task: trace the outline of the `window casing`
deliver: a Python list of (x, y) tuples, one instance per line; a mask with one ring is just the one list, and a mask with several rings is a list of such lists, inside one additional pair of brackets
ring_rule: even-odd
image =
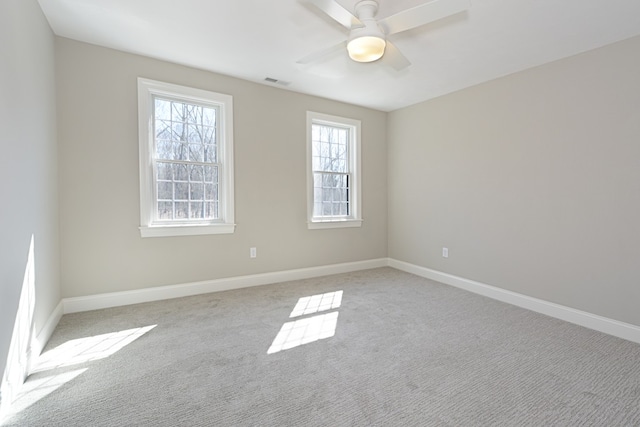
[(307, 111), (307, 157), (308, 229), (348, 227), (360, 227), (362, 222), (361, 213), (360, 158), (360, 121), (351, 119)]
[(140, 78), (138, 82), (140, 172), (140, 192), (141, 236), (146, 237), (234, 233), (233, 163), (233, 143), (232, 96)]

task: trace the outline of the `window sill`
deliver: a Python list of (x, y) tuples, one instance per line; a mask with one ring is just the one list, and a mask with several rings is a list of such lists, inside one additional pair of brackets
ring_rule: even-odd
[(359, 219), (340, 219), (337, 220), (312, 221), (308, 222), (308, 229), (319, 229), (338, 228), (361, 227), (363, 220)]
[(232, 234), (235, 230), (235, 224), (210, 224), (206, 225), (198, 225), (154, 226), (145, 226), (139, 227), (141, 236), (142, 238), (153, 237), (186, 236), (201, 235), (224, 234)]

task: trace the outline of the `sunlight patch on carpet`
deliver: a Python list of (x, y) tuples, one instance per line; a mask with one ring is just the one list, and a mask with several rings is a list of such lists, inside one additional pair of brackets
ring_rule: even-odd
[[(59, 346), (40, 355), (34, 367), (29, 373), (32, 374), (22, 386), (16, 399), (12, 402), (8, 417), (15, 415), (47, 396), (56, 390), (85, 372), (88, 368), (72, 370), (65, 370), (66, 367), (89, 362), (106, 358), (120, 350), (157, 326), (151, 325), (149, 326), (136, 328), (78, 339), (70, 340)], [(50, 370), (50, 374), (43, 373)]]
[(292, 318), (300, 316), (329, 310), (339, 308), (341, 304), (343, 292), (342, 290), (338, 291), (321, 294), (300, 298), (289, 317)]
[(36, 402), (42, 399), (73, 379), (85, 372), (88, 368), (80, 369), (56, 374), (35, 379), (31, 379), (24, 384), (20, 391), (18, 398), (12, 403), (10, 415), (16, 414), (27, 408)]
[(295, 321), (285, 323), (269, 348), (266, 354), (272, 354), (283, 350), (287, 350), (292, 348), (334, 336), (336, 328), (338, 316), (338, 311), (300, 319)]
[(136, 328), (89, 337), (71, 340), (41, 355), (35, 368), (32, 372), (37, 372), (84, 363), (105, 358), (110, 356), (137, 339), (158, 325), (151, 325), (144, 327)]

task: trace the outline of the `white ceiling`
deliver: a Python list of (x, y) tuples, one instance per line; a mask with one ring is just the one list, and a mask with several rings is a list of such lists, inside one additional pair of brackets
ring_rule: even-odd
[[(413, 64), (407, 69), (397, 72), (382, 61), (366, 64), (353, 63), (343, 52), (319, 64), (303, 66), (295, 62), (309, 54), (336, 44), (348, 38), (347, 31), (313, 6), (296, 0), (38, 0), (55, 34), (80, 41), (170, 61), (266, 84), (386, 111), (390, 111), (509, 74), (586, 51), (640, 34), (640, 0), (472, 0), (469, 11), (414, 29), (388, 37)], [(427, 1), (423, 0), (380, 0), (379, 19)], [(287, 86), (264, 82), (266, 76), (291, 83)], [(352, 11), (357, 0), (337, 0), (346, 8)]]

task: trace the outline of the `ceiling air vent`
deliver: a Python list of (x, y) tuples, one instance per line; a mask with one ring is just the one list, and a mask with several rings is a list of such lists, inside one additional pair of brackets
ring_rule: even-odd
[(264, 80), (267, 82), (277, 84), (284, 86), (287, 86), (291, 84), (291, 82), (284, 81), (277, 79), (269, 77), (266, 77)]

